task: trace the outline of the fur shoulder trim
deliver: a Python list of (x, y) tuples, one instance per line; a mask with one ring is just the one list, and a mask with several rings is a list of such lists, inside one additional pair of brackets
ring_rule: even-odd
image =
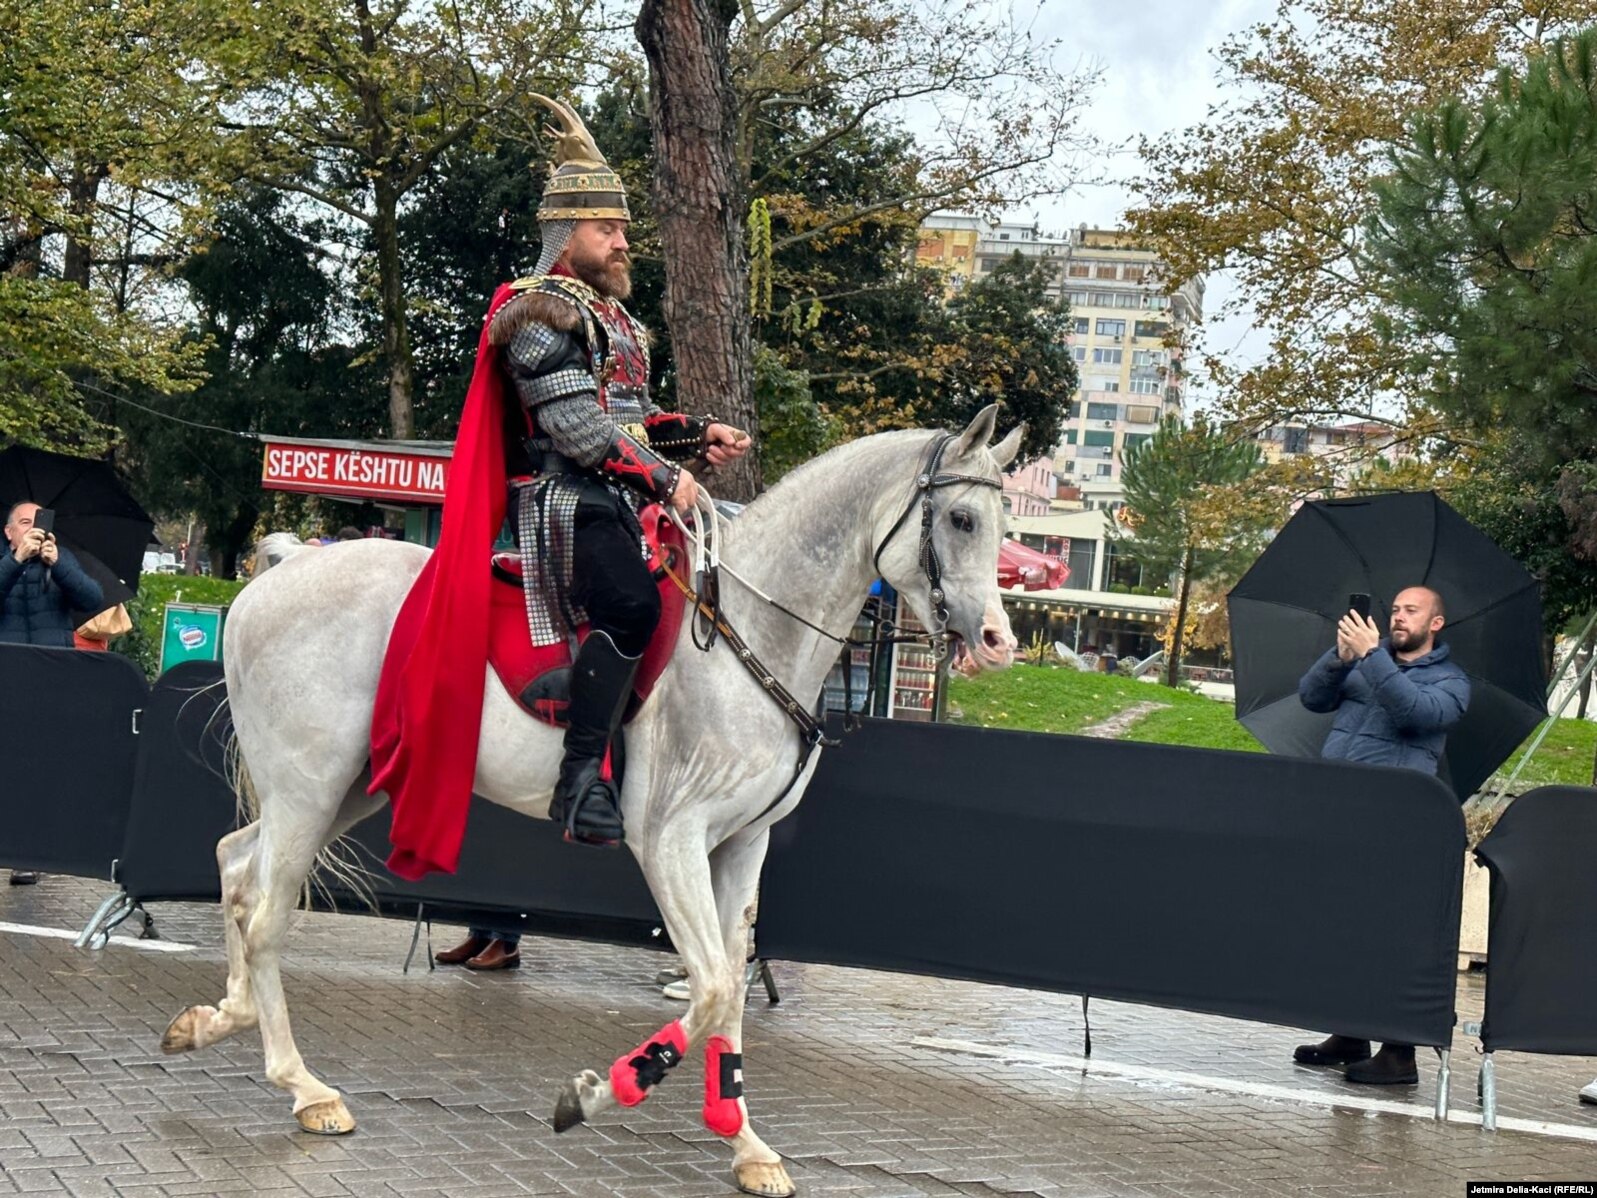
[(489, 334), (490, 343), (499, 347), (506, 345), (523, 329), (532, 323), (540, 323), (562, 332), (576, 332), (584, 327), (584, 314), (577, 300), (560, 289), (539, 289), (523, 291), (504, 304), (495, 315)]

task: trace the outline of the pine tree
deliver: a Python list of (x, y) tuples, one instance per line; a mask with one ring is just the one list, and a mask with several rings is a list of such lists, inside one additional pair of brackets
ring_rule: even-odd
[(1152, 573), (1177, 578), (1177, 605), (1164, 679), (1166, 686), (1176, 687), (1188, 608), (1193, 586), (1238, 568), (1255, 557), (1274, 522), (1270, 507), (1248, 502), (1242, 488), (1264, 465), (1256, 443), (1237, 439), (1199, 417), (1189, 426), (1176, 416), (1166, 417), (1153, 437), (1124, 451), (1122, 477), (1126, 505), (1120, 520), (1133, 532), (1138, 560)]

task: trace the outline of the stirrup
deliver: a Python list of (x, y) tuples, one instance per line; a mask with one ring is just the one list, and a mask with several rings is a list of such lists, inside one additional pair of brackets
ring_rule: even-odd
[[(625, 840), (618, 795), (612, 782), (599, 776), (597, 766), (583, 771), (584, 776), (574, 789), (575, 793), (568, 801), (558, 791), (551, 805), (550, 817), (562, 821), (564, 841), (570, 843), (609, 848), (617, 848)], [(597, 821), (590, 819), (587, 829), (578, 825), (591, 804), (598, 804), (601, 810), (593, 813), (601, 817)]]

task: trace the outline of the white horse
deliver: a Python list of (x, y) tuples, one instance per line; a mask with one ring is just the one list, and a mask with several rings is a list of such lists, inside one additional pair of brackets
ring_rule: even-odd
[[(161, 1046), (171, 1053), (209, 1046), (242, 1029), (260, 1026), (269, 1080), (292, 1093), (297, 1120), (309, 1131), (339, 1135), (355, 1125), (339, 1094), (308, 1071), (292, 1038), (278, 959), (291, 909), (321, 849), (387, 801), (367, 794), (369, 725), (386, 642), (397, 612), (429, 551), (413, 544), (366, 539), (294, 555), (252, 581), (232, 606), (223, 659), (241, 763), (239, 789), (255, 819), (218, 843), (228, 964), (227, 993), (218, 1006), (191, 1006), (172, 1021)], [(556, 1108), (556, 1131), (593, 1117), (613, 1103), (634, 1104), (694, 1043), (706, 1046), (706, 1066), (728, 1081), (719, 1101), (706, 1100), (705, 1122), (732, 1143), (735, 1182), (746, 1192), (777, 1196), (794, 1192), (781, 1159), (751, 1129), (735, 1070), (742, 1044), (743, 962), (770, 827), (797, 804), (819, 758), (812, 753), (793, 786), (802, 746), (796, 727), (724, 641), (697, 652), (685, 626), (674, 658), (627, 732), (628, 764), (621, 798), (627, 837), (692, 982), (687, 1014), (617, 1061), (608, 1077), (589, 1069), (566, 1084)], [(959, 436), (916, 430), (879, 434), (834, 450), (799, 469), (748, 508), (723, 534), (722, 612), (759, 659), (801, 702), (814, 702), (840, 646), (766, 602), (759, 590), (837, 638), (848, 634), (879, 571), (931, 629), (946, 611), (946, 629), (979, 668), (1007, 668), (1016, 649), (997, 585), (996, 564), (1003, 527), (999, 475), (1018, 452), (1022, 428), (989, 449), (996, 409), (989, 407)], [(489, 670), (473, 790), (490, 801), (544, 819), (562, 751), (561, 732), (525, 715)]]

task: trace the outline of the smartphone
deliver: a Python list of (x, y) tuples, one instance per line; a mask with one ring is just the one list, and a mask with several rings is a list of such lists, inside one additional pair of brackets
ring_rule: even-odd
[(53, 509), (41, 507), (36, 512), (34, 516), (33, 529), (53, 535), (54, 523), (56, 513)]
[(1351, 593), (1348, 597), (1348, 610), (1352, 611), (1365, 618), (1369, 618), (1371, 611), (1371, 596), (1366, 593)]

